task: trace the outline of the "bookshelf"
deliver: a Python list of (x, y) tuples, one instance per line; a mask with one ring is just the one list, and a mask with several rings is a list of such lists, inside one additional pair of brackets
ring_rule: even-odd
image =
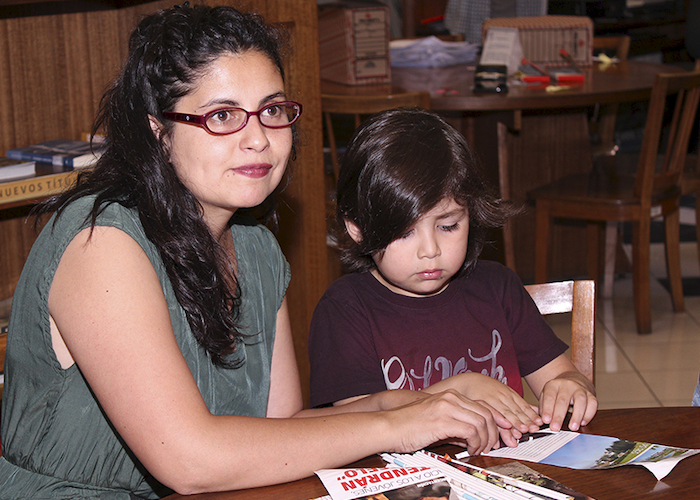
[[(3, 55), (0, 59), (0, 150), (61, 138), (79, 139), (84, 131), (89, 131), (102, 93), (119, 69), (126, 55), (128, 36), (141, 16), (158, 9), (172, 7), (174, 0), (143, 1), (133, 0), (65, 1), (39, 2), (32, 0), (0, 1), (0, 45)], [(308, 368), (306, 341), (313, 309), (329, 282), (325, 233), (325, 195), (322, 158), (321, 115), (316, 1), (303, 0), (210, 0), (209, 5), (232, 5), (242, 10), (259, 12), (270, 22), (284, 24), (290, 35), (291, 50), (287, 56), (286, 69), (289, 97), (304, 104), (304, 115), (299, 125), (300, 139), (296, 161), (292, 164), (293, 178), (284, 195), (278, 238), (292, 268), (293, 278), (287, 295), (305, 399), (308, 402)], [(27, 207), (15, 207), (10, 209), (0, 207), (0, 301), (11, 297), (26, 257), (35, 238), (32, 220), (26, 219)]]

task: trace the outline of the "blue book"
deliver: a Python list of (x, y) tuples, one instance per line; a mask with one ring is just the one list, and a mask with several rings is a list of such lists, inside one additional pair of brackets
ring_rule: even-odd
[(53, 165), (67, 167), (68, 169), (89, 167), (96, 163), (105, 146), (95, 143), (91, 145), (89, 141), (76, 140), (53, 140), (45, 142), (18, 148), (8, 149), (6, 153), (7, 157), (13, 159), (49, 163)]

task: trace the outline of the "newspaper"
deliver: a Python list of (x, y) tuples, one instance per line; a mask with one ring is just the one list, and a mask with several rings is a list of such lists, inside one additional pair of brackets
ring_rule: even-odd
[[(554, 432), (548, 429), (544, 429), (528, 436), (528, 440), (520, 443), (516, 448), (503, 447), (483, 454), (487, 456), (520, 460), (578, 469), (606, 469), (629, 465), (639, 465), (645, 467), (660, 481), (683, 459), (700, 453), (700, 449), (681, 448), (643, 442), (623, 440), (613, 437), (585, 434), (569, 431)], [(467, 452), (456, 454), (457, 459), (468, 456)]]

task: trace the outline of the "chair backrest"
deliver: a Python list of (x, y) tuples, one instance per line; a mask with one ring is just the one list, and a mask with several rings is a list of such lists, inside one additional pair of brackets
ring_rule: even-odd
[[(700, 24), (700, 3), (696, 0), (692, 0), (687, 2), (686, 20), (684, 36), (684, 42), (686, 49), (691, 57), (697, 61), (700, 61), (700, 30), (697, 29)], [(700, 69), (697, 65), (696, 64), (696, 69)]]
[[(3, 373), (4, 369), (4, 363), (6, 351), (7, 343), (7, 333), (3, 330), (0, 334), (0, 373)], [(0, 388), (3, 386), (0, 384)], [(1, 391), (0, 394), (1, 396)]]
[(331, 155), (332, 164), (335, 177), (337, 181), (339, 168), (338, 161), (338, 155), (335, 136), (333, 131), (332, 114), (339, 114), (354, 115), (355, 127), (359, 126), (363, 115), (368, 115), (391, 109), (403, 107), (418, 107), (426, 109), (430, 109), (430, 94), (427, 91), (370, 95), (343, 95), (321, 94), (322, 108), (325, 118)]
[[(686, 161), (689, 140), (694, 123), (700, 95), (700, 71), (684, 73), (657, 74), (652, 90), (645, 125), (635, 183), (635, 195), (639, 197), (643, 205), (651, 205), (653, 193), (664, 193), (670, 190), (680, 190), (681, 175)], [(665, 144), (664, 157), (658, 157), (662, 138)], [(673, 104), (673, 113), (669, 123), (666, 119), (666, 110), (671, 108)], [(668, 125), (668, 136), (664, 134), (664, 127)]]
[(621, 61), (625, 61), (627, 60), (630, 47), (631, 37), (627, 35), (622, 35), (618, 36), (603, 36), (593, 37), (592, 48), (594, 53), (605, 52), (607, 55), (616, 57)]
[[(498, 160), (499, 172), (499, 185), (500, 197), (504, 200), (511, 201), (510, 172), (510, 168), (509, 161), (510, 157), (509, 148), (510, 132), (507, 125), (499, 121), (497, 125)], [(514, 233), (511, 220), (506, 220), (502, 230), (505, 265), (515, 272), (517, 272), (516, 267)]]
[[(594, 157), (610, 155), (615, 154), (617, 150), (615, 139), (615, 133), (617, 113), (619, 107), (617, 103), (605, 104), (607, 105), (596, 104), (593, 109), (593, 113), (590, 120), (589, 129), (591, 135), (595, 138), (593, 150)], [(630, 36), (626, 35), (618, 36), (605, 36), (593, 37), (592, 47), (595, 55), (602, 52), (611, 57), (615, 57), (621, 61), (627, 61), (630, 45)]]
[(529, 285), (525, 286), (542, 315), (572, 312), (571, 342), (571, 360), (578, 370), (594, 383), (595, 310), (595, 282), (591, 280), (578, 280)]

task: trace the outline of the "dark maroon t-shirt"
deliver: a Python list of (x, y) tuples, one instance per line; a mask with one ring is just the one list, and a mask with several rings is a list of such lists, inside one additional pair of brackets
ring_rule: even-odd
[(407, 389), (420, 390), (448, 377), (465, 372), (483, 373), (507, 384), (519, 394), (523, 394), (521, 377), (532, 373), (566, 351), (567, 345), (558, 339), (539, 312), (516, 274), (501, 264), (489, 261), (479, 261), (472, 273), (453, 280), (442, 293), (428, 297), (410, 297), (394, 293), (381, 284), (369, 273), (349, 274), (332, 283), (317, 306), (312, 319), (309, 342), (309, 352), (311, 367), (311, 405), (317, 406), (360, 395), (376, 393), (388, 389)]

